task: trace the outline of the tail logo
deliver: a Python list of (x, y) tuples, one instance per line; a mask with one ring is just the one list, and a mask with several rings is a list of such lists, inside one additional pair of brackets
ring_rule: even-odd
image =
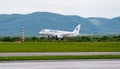
[(78, 28), (75, 29), (78, 30)]

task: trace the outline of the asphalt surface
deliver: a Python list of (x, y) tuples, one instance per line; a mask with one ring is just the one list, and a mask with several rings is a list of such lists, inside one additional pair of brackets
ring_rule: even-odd
[(39, 52), (35, 53), (36, 52), (32, 53), (0, 53), (0, 56), (72, 56), (85, 55), (120, 55), (120, 52), (46, 52), (48, 53), (43, 52)]
[(95, 59), (96, 60), (51, 60), (37, 61), (9, 61), (5, 62), (5, 61), (0, 62), (0, 69), (120, 69), (120, 60), (118, 59), (108, 59), (110, 60), (104, 59), (100, 60), (99, 58), (99, 60)]

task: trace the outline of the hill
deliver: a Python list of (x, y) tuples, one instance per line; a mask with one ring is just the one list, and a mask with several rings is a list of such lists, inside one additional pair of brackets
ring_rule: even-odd
[(38, 32), (41, 31), (41, 30), (46, 28), (51, 29), (64, 30), (69, 31), (73, 31), (74, 28), (79, 24), (81, 24), (81, 28), (80, 33), (83, 34), (120, 34), (120, 17), (116, 17), (112, 19), (102, 18), (95, 18), (89, 17), (91, 18), (85, 18), (75, 15), (63, 15), (54, 13), (46, 12), (34, 12), (36, 13), (26, 14), (1, 14), (0, 17), (0, 36), (21, 36), (21, 28), (23, 24), (25, 27), (25, 36), (38, 36)]

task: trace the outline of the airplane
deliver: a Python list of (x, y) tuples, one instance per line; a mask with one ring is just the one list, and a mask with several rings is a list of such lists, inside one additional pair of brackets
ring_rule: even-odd
[(79, 24), (72, 32), (66, 31), (54, 30), (48, 29), (44, 29), (38, 33), (44, 37), (45, 36), (59, 38), (63, 38), (72, 37), (76, 37), (81, 35), (79, 33), (81, 25)]

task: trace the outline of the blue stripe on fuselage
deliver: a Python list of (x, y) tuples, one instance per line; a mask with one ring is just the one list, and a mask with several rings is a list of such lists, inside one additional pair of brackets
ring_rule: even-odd
[(50, 32), (57, 33), (59, 31), (55, 30), (50, 30)]

